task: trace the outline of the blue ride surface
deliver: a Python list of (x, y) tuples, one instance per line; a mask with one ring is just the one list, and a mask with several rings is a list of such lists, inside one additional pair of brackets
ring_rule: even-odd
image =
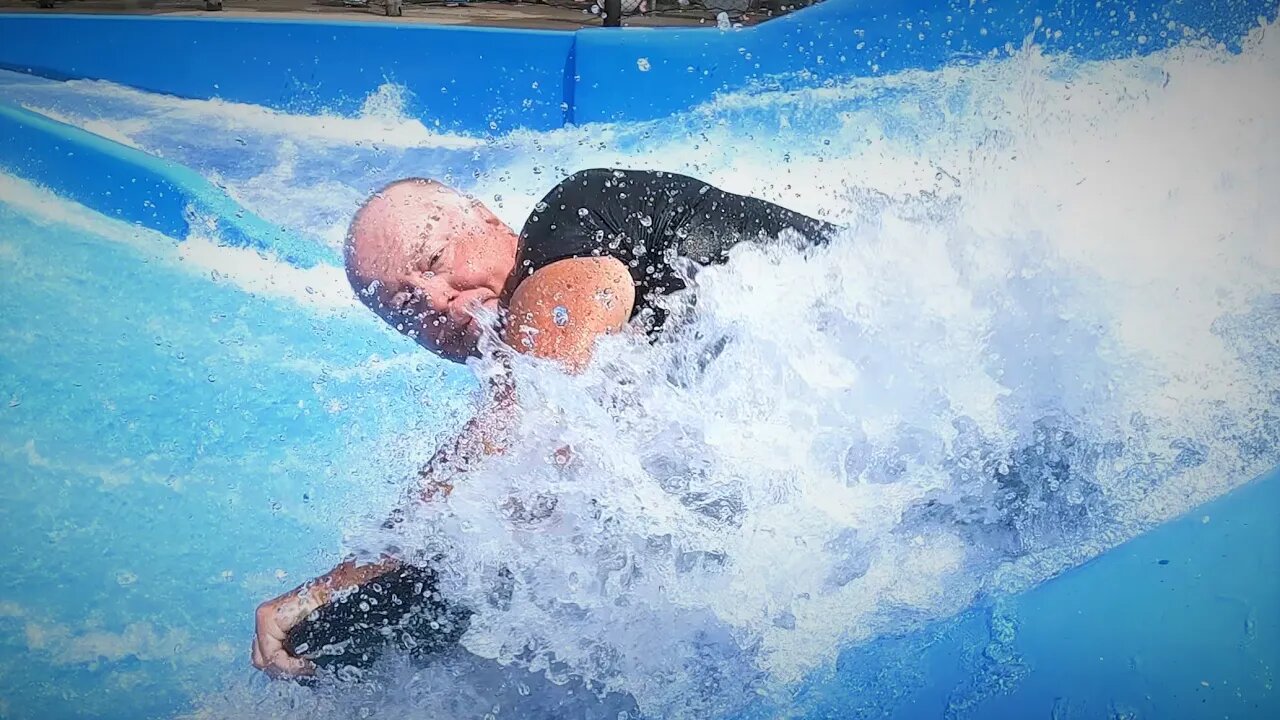
[[(971, 61), (1033, 40), (1049, 51), (1101, 59), (1155, 51), (1186, 39), (1184, 29), (1234, 48), (1249, 29), (1275, 17), (1275, 2), (1252, 0), (1198, 2), (954, 3), (830, 0), (820, 5), (748, 30), (589, 30), (567, 33), (365, 24), (0, 14), (0, 68), (60, 79), (98, 79), (188, 98), (218, 98), (298, 113), (358, 114), (367, 98), (389, 82), (414, 91), (405, 109), (429, 127), (479, 136), (594, 122), (658, 119), (727, 91), (811, 87), (840, 79)], [(1280, 475), (1271, 474), (1026, 593), (905, 637), (883, 638), (844, 653), (833, 675), (813, 679), (800, 695), (800, 713), (807, 717), (1258, 717), (1280, 716), (1280, 697), (1273, 680), (1280, 658)], [(109, 216), (179, 239), (212, 222), (222, 243), (272, 252), (300, 268), (336, 263), (335, 253), (244, 212), (216, 186), (186, 168), (14, 106), (0, 104), (0, 168)], [(190, 700), (190, 691), (149, 675), (144, 681), (68, 695), (45, 716), (160, 717), (172, 715)], [(212, 518), (198, 519), (200, 496), (190, 496), (175, 508), (190, 524), (175, 535), (173, 555), (149, 571), (215, 576), (216, 565), (186, 557), (180, 547), (221, 531)], [(248, 433), (267, 417), (294, 428), (313, 453), (335, 452), (300, 414), (288, 414), (267, 396), (242, 418), (226, 415), (216, 433)], [(4, 359), (20, 366), (23, 379), (46, 384), (44, 400), (55, 406), (71, 368), (35, 368), (40, 359), (15, 354)], [(31, 716), (23, 685), (0, 690), (0, 716)], [(0, 509), (1, 535), (10, 547), (35, 550), (19, 532), (23, 519)], [(43, 682), (93, 688), (93, 669), (81, 667)], [(70, 405), (55, 410), (66, 422), (65, 441), (74, 442), (77, 418), (94, 410)], [(276, 315), (280, 337), (305, 344), (310, 331)], [(217, 631), (239, 642), (250, 609), (240, 617), (222, 618)], [(169, 388), (185, 397), (201, 397), (202, 371)], [(234, 311), (234, 297), (208, 297), (183, 307), (194, 313), (202, 304)], [(88, 595), (106, 604), (119, 578), (105, 578)], [(170, 422), (228, 412), (214, 403)], [(19, 422), (39, 404), (29, 397), (9, 414)], [(12, 662), (24, 649), (7, 643), (0, 650)], [(125, 518), (144, 510), (121, 506)], [(317, 522), (293, 519), (312, 532)], [(201, 349), (213, 362), (218, 348)]]

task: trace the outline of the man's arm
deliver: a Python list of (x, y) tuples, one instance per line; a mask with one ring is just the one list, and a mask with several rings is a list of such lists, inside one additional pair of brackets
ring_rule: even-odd
[[(583, 258), (559, 261), (539, 270), (519, 286), (511, 298), (503, 339), (518, 352), (559, 361), (572, 373), (588, 364), (597, 337), (620, 330), (629, 319), (635, 300), (634, 284), (622, 263), (610, 258)], [(339, 592), (362, 585), (401, 566), (400, 560), (386, 555), (374, 563), (358, 564), (350, 559), (329, 572), (259, 606), (253, 650), (253, 665), (273, 675), (307, 675), (315, 672), (313, 663), (290, 655), (284, 645), (290, 630)], [(448, 496), (454, 476), (485, 457), (502, 451), (502, 437), (514, 412), (514, 391), (508, 384), (493, 387), (485, 409), (466, 424), (453, 443), (440, 450), (420, 473), (416, 496), (424, 502)]]
[[(401, 559), (384, 554), (377, 561), (360, 563), (353, 559), (346, 560), (332, 570), (260, 605), (255, 614), (256, 631), (252, 651), (252, 662), (255, 667), (274, 676), (314, 675), (315, 667), (310, 661), (290, 655), (284, 646), (290, 630), (312, 613), (328, 603), (338, 593), (358, 587), (401, 567)], [(510, 412), (511, 392), (501, 387), (492, 390), (486, 410), (469, 421), (451, 443), (440, 449), (419, 473), (410, 502), (429, 502), (446, 497), (452, 489), (453, 477), (484, 457), (501, 451), (500, 435)], [(393, 526), (404, 513), (398, 509), (387, 522), (387, 526)]]
[(467, 422), (451, 443), (437, 450), (430, 461), (417, 474), (418, 485), (416, 493), (417, 499), (424, 501), (447, 497), (451, 490), (454, 476), (464, 472), (488, 456), (502, 452), (505, 433), (514, 414), (514, 394), (510, 385), (503, 380), (490, 385), (484, 408)]

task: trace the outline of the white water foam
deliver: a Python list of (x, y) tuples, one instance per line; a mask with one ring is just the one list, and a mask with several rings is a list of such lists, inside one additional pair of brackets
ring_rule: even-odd
[[(406, 92), (403, 87), (388, 82), (366, 97), (358, 116), (350, 117), (335, 114), (297, 115), (259, 106), (220, 99), (191, 99), (146, 92), (108, 81), (94, 80), (49, 81), (1, 70), (9, 87), (26, 90), (48, 88), (60, 94), (68, 89), (81, 98), (95, 98), (132, 106), (139, 116), (139, 122), (169, 123), (179, 128), (186, 123), (203, 127), (215, 119), (223, 133), (235, 136), (239, 133), (284, 135), (306, 138), (309, 142), (344, 145), (361, 142), (375, 142), (390, 147), (425, 147), (472, 148), (481, 144), (479, 140), (461, 135), (436, 132), (405, 115)], [(67, 112), (63, 121), (82, 126), (86, 118)], [(31, 103), (30, 110), (46, 113), (45, 103)], [(123, 132), (137, 131), (137, 126), (131, 126)]]
[[(1041, 56), (1033, 47), (1007, 60), (893, 78), (901, 90), (893, 102), (857, 103), (882, 88), (879, 79), (852, 83), (834, 98), (791, 94), (763, 115), (716, 126), (723, 107), (706, 107), (690, 122), (713, 130), (642, 141), (629, 153), (593, 148), (587, 137), (642, 135), (652, 128), (589, 129), (509, 140), (527, 149), (481, 188), (529, 188), (503, 209), (517, 217), (535, 198), (549, 167), (612, 163), (689, 172), (851, 225), (828, 250), (739, 248), (729, 266), (702, 270), (697, 308), (683, 312), (688, 323), (652, 350), (634, 337), (607, 340), (592, 370), (575, 379), (531, 361), (515, 364), (523, 414), (508, 453), (459, 481), (448, 503), (428, 510), (397, 543), (445, 553), (452, 591), (479, 610), (462, 644), (477, 655), (630, 694), (655, 717), (706, 717), (734, 711), (766, 691), (782, 693), (848, 645), (952, 614), (985, 594), (1023, 589), (1271, 468), (1280, 459), (1276, 339), (1280, 334), (1280, 209), (1264, 197), (1280, 180), (1280, 62), (1275, 39), (1259, 31), (1241, 57), (1191, 45), (1143, 59), (1083, 64)], [(832, 132), (786, 131), (777, 119), (843, 106)], [(490, 602), (499, 566), (515, 577), (510, 604)], [(551, 460), (564, 444), (576, 454), (567, 467)]]
[(23, 105), (24, 109), (43, 115), (53, 120), (80, 128), (127, 147), (142, 149), (131, 136), (130, 131), (137, 131), (145, 128), (149, 125), (142, 120), (124, 121), (116, 120), (108, 121), (85, 118), (75, 115), (69, 115), (54, 109), (43, 107), (35, 107)]

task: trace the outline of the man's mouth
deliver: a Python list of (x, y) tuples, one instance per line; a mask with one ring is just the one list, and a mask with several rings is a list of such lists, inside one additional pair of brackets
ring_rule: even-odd
[(431, 336), (433, 343), (439, 354), (456, 359), (464, 358), (471, 353), (476, 345), (476, 340), (474, 336), (475, 320), (468, 315), (457, 321), (450, 319), (444, 320), (434, 330)]

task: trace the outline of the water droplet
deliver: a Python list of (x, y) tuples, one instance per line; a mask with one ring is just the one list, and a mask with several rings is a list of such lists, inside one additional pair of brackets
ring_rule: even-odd
[(640, 218), (640, 222), (642, 226), (647, 228), (652, 226), (652, 219), (649, 215), (645, 215)]
[(578, 209), (578, 213), (579, 217), (586, 218), (590, 212), (587, 208), (583, 207)]
[(732, 25), (727, 12), (721, 11), (716, 17), (717, 27), (722, 31), (731, 29)]
[(644, 72), (648, 72), (651, 67), (649, 60), (646, 58), (642, 57), (637, 60), (637, 67), (639, 71)]
[(569, 312), (564, 306), (556, 306), (553, 310), (553, 320), (557, 326), (563, 327), (567, 325), (570, 319)]

